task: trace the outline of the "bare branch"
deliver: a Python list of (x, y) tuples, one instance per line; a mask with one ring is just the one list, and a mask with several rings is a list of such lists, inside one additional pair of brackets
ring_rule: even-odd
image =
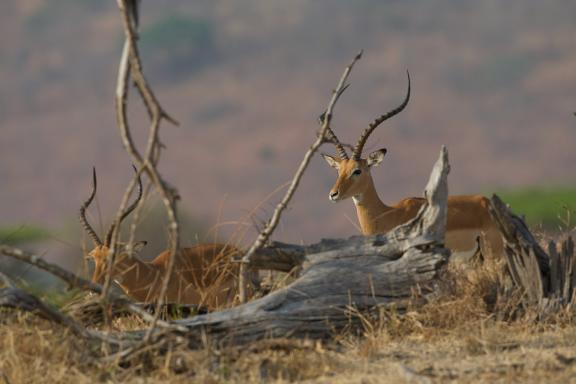
[(4, 273), (0, 272), (0, 281), (7, 287), (12, 288), (16, 286), (14, 282), (6, 275)]
[(68, 328), (76, 335), (85, 339), (102, 341), (114, 345), (119, 345), (123, 343), (119, 340), (105, 335), (100, 332), (88, 330), (78, 323), (73, 319), (48, 305), (38, 298), (16, 287), (0, 288), (0, 307), (7, 307), (34, 313), (52, 322), (54, 322)]
[(294, 194), (307, 167), (311, 159), (321, 145), (327, 141), (326, 133), (330, 131), (330, 125), (332, 118), (334, 106), (345, 88), (347, 87), (346, 82), (354, 65), (362, 57), (362, 52), (359, 52), (354, 58), (352, 62), (347, 66), (335, 90), (333, 91), (331, 99), (325, 112), (322, 119), (322, 127), (316, 140), (311, 146), (305, 154), (303, 159), (295, 174), (289, 187), (284, 197), (277, 206), (270, 220), (243, 257), (241, 261), (239, 281), (239, 293), (241, 302), (246, 302), (245, 284), (246, 280), (247, 266), (256, 250), (262, 247), (268, 240), (278, 224), (283, 211), (285, 210)]
[[(78, 288), (84, 290), (88, 290), (100, 294), (103, 292), (102, 286), (82, 278), (54, 264), (47, 262), (40, 257), (34, 254), (26, 252), (16, 248), (4, 245), (0, 245), (0, 253), (16, 259), (46, 271), (68, 283), (72, 287)], [(139, 316), (145, 321), (152, 323), (155, 319), (150, 314), (127, 298), (112, 291), (109, 294), (109, 300), (124, 306), (132, 313)], [(165, 328), (183, 331), (183, 328), (160, 320), (157, 324)]]
[[(333, 130), (329, 127), (327, 130), (328, 137), (328, 141), (335, 145), (339, 153), (340, 158), (344, 160), (348, 160), (349, 158), (347, 153), (345, 149), (345, 145), (340, 142)], [(319, 120), (320, 124), (323, 124), (324, 119), (326, 115), (326, 112), (324, 112), (320, 115)], [(348, 88), (349, 84), (345, 85), (338, 93), (338, 99), (344, 91)], [(353, 150), (352, 146), (349, 147)]]
[(142, 199), (142, 203), (137, 206), (133, 214), (127, 243), (129, 247), (127, 248), (130, 253), (134, 244), (136, 236), (136, 231), (141, 219), (142, 212), (145, 206), (147, 200), (150, 195), (150, 191), (153, 187), (152, 183), (148, 183), (145, 188), (143, 194)]
[[(126, 38), (119, 68), (118, 82), (116, 92), (116, 100), (117, 120), (125, 148), (141, 170), (145, 171), (158, 191), (166, 210), (169, 222), (169, 247), (170, 255), (158, 301), (159, 307), (163, 304), (179, 247), (179, 227), (176, 206), (176, 202), (179, 197), (177, 191), (168, 185), (162, 178), (156, 168), (160, 153), (161, 145), (158, 134), (161, 122), (164, 118), (177, 126), (178, 122), (169, 116), (162, 107), (145, 79), (138, 50), (136, 35), (137, 21), (133, 16), (138, 14), (138, 2), (124, 0), (117, 0), (120, 9)], [(131, 75), (147, 109), (151, 121), (146, 152), (143, 158), (132, 141), (127, 119), (126, 108), (128, 93), (128, 81)], [(121, 208), (117, 216), (117, 221), (135, 185), (133, 180), (124, 197)], [(119, 227), (113, 235), (113, 244), (117, 239)], [(115, 252), (111, 252), (113, 261)], [(154, 330), (154, 322), (150, 330)], [(160, 315), (156, 313), (155, 320)]]

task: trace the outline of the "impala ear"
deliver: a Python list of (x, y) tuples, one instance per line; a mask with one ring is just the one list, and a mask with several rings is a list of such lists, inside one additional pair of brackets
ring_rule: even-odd
[(369, 167), (378, 165), (384, 159), (386, 152), (388, 151), (384, 148), (381, 149), (374, 152), (370, 153), (367, 159), (367, 164)]
[(338, 169), (339, 167), (340, 160), (335, 158), (335, 157), (325, 154), (321, 154), (321, 155), (332, 168)]

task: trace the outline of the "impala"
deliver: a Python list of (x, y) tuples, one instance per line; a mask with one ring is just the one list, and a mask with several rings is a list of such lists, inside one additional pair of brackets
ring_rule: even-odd
[[(221, 244), (202, 244), (192, 247), (179, 249), (176, 254), (176, 258), (165, 299), (166, 303), (193, 304), (213, 308), (233, 301), (236, 293), (237, 264), (232, 264), (232, 257), (238, 255), (240, 251), (231, 245)], [(170, 252), (164, 251), (151, 261), (144, 261), (134, 256), (147, 242), (136, 242), (131, 253), (125, 246), (120, 245), (112, 271), (112, 278), (125, 292), (130, 297), (138, 302), (149, 303), (154, 302), (158, 299), (168, 263)], [(106, 275), (107, 267), (107, 259), (109, 255), (114, 224), (111, 225), (103, 243), (86, 218), (86, 212), (96, 193), (97, 182), (95, 169), (93, 169), (92, 195), (82, 204), (80, 211), (80, 222), (94, 243), (94, 248), (88, 255), (95, 263), (92, 281), (98, 283), (103, 283)], [(122, 214), (120, 222), (126, 218), (137, 206), (142, 196), (142, 182), (138, 178), (138, 196), (135, 202)]]
[[(384, 233), (414, 217), (426, 200), (422, 198), (406, 198), (393, 205), (388, 205), (382, 202), (375, 188), (371, 173), (372, 167), (379, 165), (383, 160), (387, 150), (383, 148), (369, 154), (366, 158), (362, 158), (362, 151), (371, 133), (381, 124), (403, 110), (406, 106), (410, 98), (410, 77), (408, 73), (408, 85), (406, 97), (399, 106), (387, 113), (375, 119), (361, 134), (349, 157), (344, 146), (330, 128), (327, 132), (331, 141), (335, 146), (338, 152), (338, 157), (322, 154), (329, 165), (337, 170), (338, 174), (337, 179), (329, 194), (329, 199), (334, 202), (352, 198), (355, 205), (360, 226), (364, 235)], [(460, 196), (449, 196), (446, 235), (446, 246), (455, 252), (468, 252), (476, 247), (477, 243), (476, 238), (482, 233), (493, 255), (499, 255), (503, 248), (502, 238), (496, 224), (489, 213), (489, 201), (486, 197), (479, 195), (462, 195)]]

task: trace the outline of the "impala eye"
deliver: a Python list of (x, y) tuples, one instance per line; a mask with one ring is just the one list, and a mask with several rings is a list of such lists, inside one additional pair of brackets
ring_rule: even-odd
[(360, 175), (362, 172), (362, 170), (360, 169), (355, 169), (352, 173), (352, 175)]

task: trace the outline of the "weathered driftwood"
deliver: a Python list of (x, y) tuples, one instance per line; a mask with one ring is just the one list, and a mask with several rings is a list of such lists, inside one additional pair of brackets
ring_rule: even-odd
[(559, 249), (557, 244), (551, 240), (548, 247), (548, 254), (544, 251), (530, 232), (522, 219), (511, 212), (498, 196), (494, 195), (491, 200), (491, 212), (499, 224), (505, 243), (505, 255), (509, 272), (515, 285), (524, 291), (523, 303), (526, 308), (536, 309), (540, 317), (546, 316), (554, 313), (558, 310), (572, 304), (575, 296), (574, 291), (576, 287), (576, 254), (574, 250), (574, 243), (571, 237), (561, 243)]
[(291, 244), (279, 242), (272, 242), (267, 246), (256, 250), (251, 259), (250, 260), (249, 266), (258, 269), (273, 270), (283, 272), (289, 272), (298, 267), (302, 266), (306, 259), (307, 250), (307, 246)]
[(498, 196), (494, 195), (491, 199), (491, 204), (490, 209), (493, 216), (499, 225), (505, 244), (505, 255), (509, 273), (513, 281), (515, 286), (522, 288), (524, 291), (526, 304), (531, 305), (537, 305), (541, 303), (548, 289), (549, 271), (549, 259), (547, 255), (537, 242), (522, 219), (513, 213)]
[(291, 254), (285, 261), (286, 266), (301, 262), (303, 269), (301, 276), (291, 284), (265, 297), (231, 309), (176, 322), (187, 327), (191, 345), (196, 345), (206, 338), (225, 343), (242, 343), (267, 337), (294, 337), (325, 338), (346, 327), (358, 325), (361, 321), (355, 314), (380, 306), (394, 307), (398, 311), (403, 311), (416, 294), (422, 299), (434, 290), (440, 268), (448, 259), (449, 251), (443, 247), (446, 213), (448, 161), (446, 149), (442, 148), (440, 157), (435, 165), (425, 192), (427, 203), (414, 219), (386, 234), (367, 237), (358, 236), (345, 240), (324, 240), (317, 244), (301, 247), (285, 245), (283, 255)]
[(574, 240), (569, 236), (565, 241), (562, 242), (559, 250), (556, 243), (552, 241), (549, 243), (550, 269), (550, 280), (549, 297), (558, 300), (562, 304), (573, 304), (575, 299), (574, 292), (576, 288), (576, 253), (574, 247)]

